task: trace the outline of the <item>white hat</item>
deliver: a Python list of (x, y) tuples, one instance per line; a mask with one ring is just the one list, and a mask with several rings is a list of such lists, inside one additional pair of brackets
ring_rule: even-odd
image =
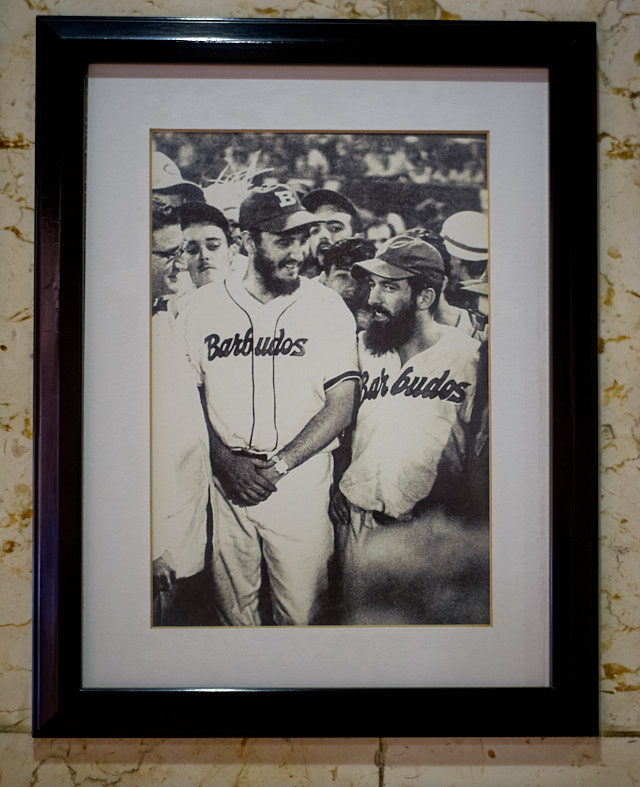
[(484, 261), (488, 259), (488, 223), (487, 216), (483, 213), (471, 211), (462, 211), (451, 216), (444, 222), (440, 233), (444, 241), (447, 251), (454, 257), (464, 260), (474, 262)]
[(183, 191), (186, 195), (188, 200), (199, 201), (204, 201), (202, 189), (194, 183), (184, 180), (176, 164), (167, 156), (157, 151), (152, 153), (152, 190), (178, 190)]

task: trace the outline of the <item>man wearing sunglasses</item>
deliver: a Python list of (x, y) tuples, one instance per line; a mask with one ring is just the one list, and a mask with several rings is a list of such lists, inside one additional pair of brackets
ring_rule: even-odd
[(178, 217), (174, 212), (154, 211), (152, 219), (151, 269), (152, 307), (153, 315), (159, 310), (171, 310), (174, 314), (175, 297), (193, 287), (182, 254), (184, 248), (182, 234)]

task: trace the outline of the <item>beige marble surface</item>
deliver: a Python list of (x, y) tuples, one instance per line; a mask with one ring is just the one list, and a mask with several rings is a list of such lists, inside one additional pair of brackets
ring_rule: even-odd
[[(0, 10), (0, 207), (0, 627), (0, 785), (162, 784), (306, 785), (311, 784), (365, 785), (446, 784), (633, 785), (640, 778), (640, 681), (640, 459), (640, 399), (638, 343), (640, 316), (640, 3), (636, 0), (531, 0), (520, 4), (501, 0), (345, 0), (272, 0), (268, 3), (193, 0), (4, 0)], [(601, 729), (602, 739), (538, 740), (427, 740), (149, 741), (34, 741), (30, 738), (31, 622), (31, 467), (33, 432), (31, 387), (33, 287), (34, 21), (38, 13), (179, 16), (478, 19), (495, 20), (593, 20), (598, 22), (599, 59), (600, 357), (601, 611)]]

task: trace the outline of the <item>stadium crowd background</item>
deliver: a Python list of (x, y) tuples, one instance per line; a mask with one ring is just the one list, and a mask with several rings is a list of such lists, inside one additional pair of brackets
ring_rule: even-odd
[(366, 225), (381, 217), (396, 222), (396, 233), (417, 225), (437, 232), (446, 218), (456, 211), (469, 210), (487, 212), (487, 139), (485, 134), (392, 133), (188, 132), (153, 132), (154, 149), (167, 155), (178, 166), (183, 178), (205, 188), (226, 188), (230, 200), (236, 199), (250, 187), (286, 182), (302, 196), (316, 188), (328, 188), (342, 193), (355, 203)]

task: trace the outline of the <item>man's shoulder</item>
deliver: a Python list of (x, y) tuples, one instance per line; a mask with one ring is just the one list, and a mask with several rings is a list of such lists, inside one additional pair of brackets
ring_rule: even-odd
[(299, 300), (307, 305), (316, 304), (321, 308), (328, 310), (332, 313), (344, 314), (352, 316), (350, 310), (345, 303), (342, 297), (334, 290), (320, 282), (317, 278), (311, 279), (305, 278), (301, 278), (300, 283), (300, 296)]
[(455, 327), (444, 326), (440, 336), (435, 344), (411, 357), (407, 362), (414, 368), (416, 374), (428, 375), (439, 369), (448, 369), (452, 375), (459, 375), (476, 378), (479, 359), (479, 342)]
[(192, 342), (195, 337), (203, 332), (210, 332), (213, 325), (223, 325), (235, 319), (234, 314), (239, 310), (228, 292), (224, 282), (212, 282), (202, 286), (193, 292), (180, 314), (179, 319), (182, 326), (182, 330), (187, 340)]
[(195, 313), (208, 310), (213, 305), (222, 303), (230, 298), (225, 281), (206, 283), (191, 293), (185, 307), (185, 311)]
[(441, 349), (464, 356), (471, 358), (476, 357), (480, 346), (480, 342), (465, 332), (456, 327), (443, 325), (441, 337), (437, 343)]

